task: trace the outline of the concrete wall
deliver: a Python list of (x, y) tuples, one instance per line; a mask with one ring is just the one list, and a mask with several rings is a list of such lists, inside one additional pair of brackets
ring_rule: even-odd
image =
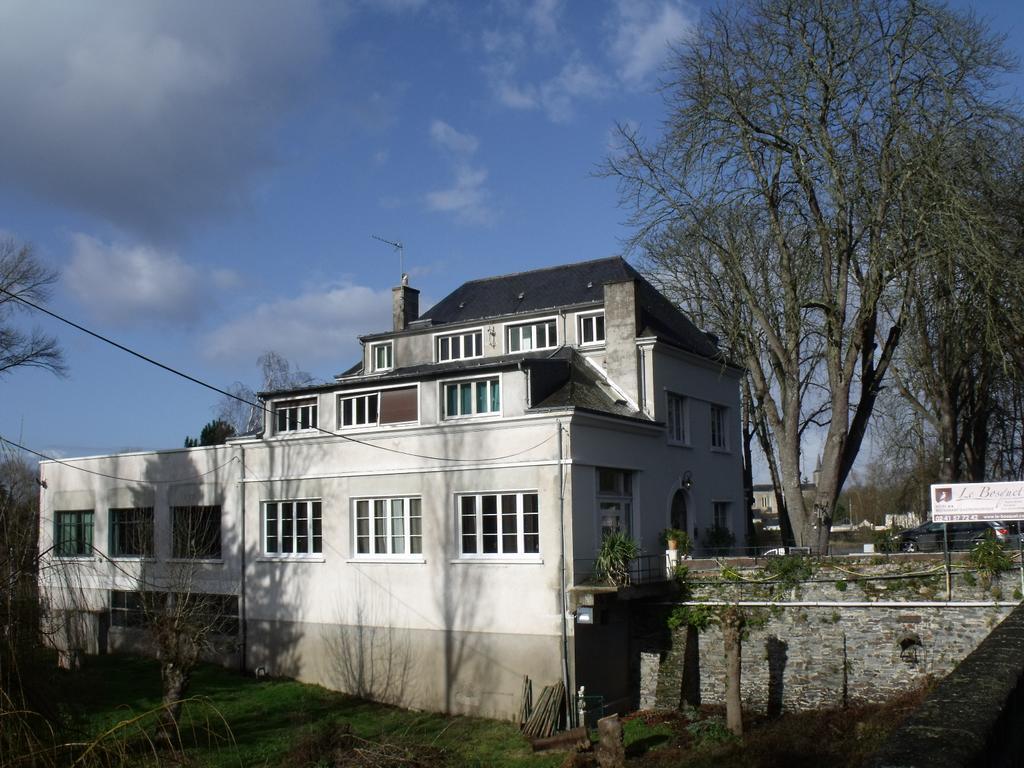
[[(436, 338), (440, 336), (480, 329), (483, 335), (483, 357), (495, 357), (507, 354), (507, 328), (511, 325), (517, 325), (545, 319), (555, 319), (558, 345), (576, 346), (580, 344), (578, 319), (580, 315), (590, 313), (601, 308), (600, 304), (566, 310), (556, 309), (525, 313), (510, 319), (484, 319), (471, 322), (419, 329), (398, 334), (393, 337), (395, 367), (418, 365), (436, 362)], [(364, 369), (370, 371), (369, 349), (371, 344), (386, 340), (387, 336), (375, 337), (364, 345)], [(603, 349), (604, 344), (593, 347)]]

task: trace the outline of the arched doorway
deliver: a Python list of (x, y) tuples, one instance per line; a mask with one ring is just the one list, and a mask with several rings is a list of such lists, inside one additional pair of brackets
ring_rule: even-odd
[(670, 513), (670, 526), (690, 534), (688, 526), (687, 491), (680, 489), (675, 492), (672, 499)]

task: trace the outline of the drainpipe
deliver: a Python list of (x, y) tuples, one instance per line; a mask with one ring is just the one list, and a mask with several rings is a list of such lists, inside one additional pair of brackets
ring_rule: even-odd
[(570, 727), (575, 725), (574, 721), (575, 707), (571, 704), (571, 699), (574, 689), (570, 684), (568, 662), (568, 643), (567, 620), (568, 607), (566, 577), (567, 573), (566, 562), (565, 520), (564, 475), (562, 433), (562, 423), (560, 419), (556, 423), (558, 445), (559, 519), (560, 556), (561, 639), (562, 643), (561, 654), (563, 685), (565, 692), (565, 702), (566, 724)]
[(240, 660), (240, 671), (244, 673), (247, 668), (247, 612), (246, 589), (246, 514), (245, 499), (246, 495), (245, 476), (244, 446), (240, 445), (240, 475), (239, 480), (240, 506), (240, 598), (239, 602), (241, 639)]

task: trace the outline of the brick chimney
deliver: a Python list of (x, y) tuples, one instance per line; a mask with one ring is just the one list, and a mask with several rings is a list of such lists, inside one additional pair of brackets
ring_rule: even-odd
[(393, 288), (393, 331), (403, 330), (412, 322), (419, 318), (419, 290), (409, 287), (407, 274), (402, 274), (401, 285)]

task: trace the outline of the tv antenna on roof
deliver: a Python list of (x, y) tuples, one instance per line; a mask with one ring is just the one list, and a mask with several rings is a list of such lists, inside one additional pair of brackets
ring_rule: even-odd
[(371, 238), (391, 246), (398, 252), (400, 260), (400, 278), (404, 281), (405, 277), (404, 266), (404, 247), (402, 243), (398, 241), (392, 241), (376, 235), (371, 234)]

